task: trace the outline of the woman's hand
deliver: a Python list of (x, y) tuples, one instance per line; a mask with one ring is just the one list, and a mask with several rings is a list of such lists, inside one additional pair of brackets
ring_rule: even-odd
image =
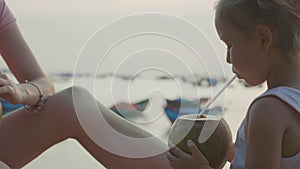
[(7, 75), (3, 74), (0, 70), (0, 98), (1, 98), (13, 104), (35, 105), (40, 101), (40, 94), (44, 95), (45, 96), (51, 96), (54, 92), (54, 87), (51, 81), (46, 77), (42, 77), (35, 79), (29, 83), (21, 83), (17, 84), (10, 79), (9, 79)]
[(18, 104), (23, 102), (25, 95), (25, 91), (21, 86), (16, 84), (11, 80), (6, 76), (8, 75), (2, 74), (0, 71), (0, 97), (13, 104)]
[(187, 146), (192, 154), (188, 154), (184, 152), (179, 148), (175, 146), (173, 146), (170, 150), (170, 152), (167, 152), (167, 157), (170, 162), (170, 165), (175, 169), (211, 169), (211, 168), (208, 161), (204, 156), (199, 150), (193, 141), (189, 140), (187, 143)]

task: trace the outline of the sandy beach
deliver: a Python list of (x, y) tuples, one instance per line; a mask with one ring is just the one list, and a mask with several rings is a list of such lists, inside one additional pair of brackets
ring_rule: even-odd
[[(72, 139), (68, 139), (56, 145), (49, 149), (27, 165), (22, 169), (80, 169), (84, 168), (93, 169), (100, 169), (105, 168), (100, 164), (92, 157), (88, 153), (77, 141)], [(225, 118), (229, 124), (232, 132), (233, 138), (235, 140), (236, 133), (239, 125), (244, 117), (246, 111), (248, 106), (253, 98), (254, 98), (265, 90), (265, 87), (259, 87), (251, 88), (245, 87), (236, 81), (236, 82), (229, 87), (226, 91), (226, 95), (225, 104), (226, 110), (224, 114)], [(144, 80), (136, 83), (139, 83), (139, 85), (135, 86), (135, 92), (131, 96), (133, 100), (139, 100), (139, 98), (145, 98), (144, 92), (138, 92), (140, 88), (145, 90), (145, 86), (151, 88), (150, 81), (152, 82), (152, 85), (156, 84), (156, 88), (162, 90), (166, 97), (176, 97), (176, 91), (172, 90), (172, 81), (159, 81), (161, 82), (150, 80)], [(111, 96), (109, 96), (110, 92), (105, 92), (105, 86), (110, 84), (109, 80), (102, 79), (101, 82), (103, 86), (98, 86), (102, 96), (96, 96), (104, 105), (109, 106), (112, 104)], [(56, 82), (55, 84), (57, 89), (61, 90), (71, 85), (73, 81), (69, 80), (70, 81)], [(162, 122), (155, 122), (149, 126), (145, 130), (154, 131), (161, 126), (157, 126)], [(201, 88), (200, 91), (209, 90), (209, 88)], [(224, 168), (227, 169), (230, 167), (228, 162)], [(190, 85), (186, 85), (187, 88), (191, 87)], [(117, 82), (120, 83), (126, 83), (124, 82)], [(164, 87), (168, 85), (168, 88)], [(145, 84), (144, 86), (141, 84)]]

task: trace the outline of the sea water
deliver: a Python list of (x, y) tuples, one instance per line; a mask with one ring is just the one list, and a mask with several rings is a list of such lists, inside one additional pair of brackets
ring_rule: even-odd
[[(85, 77), (79, 77), (75, 80), (71, 78), (52, 77), (57, 91), (62, 90), (70, 86), (74, 85), (74, 81), (80, 81), (80, 84), (90, 86), (91, 80), (94, 84), (93, 88), (86, 87), (88, 91), (98, 100), (108, 107), (120, 101), (129, 101), (134, 102), (153, 97), (161, 97), (167, 99), (174, 99), (180, 97), (190, 99), (196, 99), (200, 97), (207, 97), (211, 96), (212, 88), (217, 88), (222, 85), (214, 87), (202, 86), (196, 86), (189, 83), (182, 82), (177, 82), (173, 79), (162, 80), (155, 77), (148, 77), (138, 78), (134, 80), (125, 80), (122, 78), (118, 78), (114, 79), (110, 77), (97, 78)], [(62, 166), (66, 166), (70, 168), (104, 168), (75, 141), (69, 139), (51, 148), (36, 159), (23, 168), (26, 169), (44, 168), (62, 168)], [(226, 96), (224, 100), (225, 106), (225, 111), (223, 115), (229, 125), (232, 132), (233, 140), (235, 140), (237, 130), (246, 112), (249, 105), (254, 98), (265, 90), (265, 86), (261, 87), (254, 87), (250, 88), (243, 85), (236, 80), (225, 92)], [(139, 125), (143, 128), (154, 134), (160, 134), (166, 131), (171, 125), (166, 115), (162, 115), (154, 121), (146, 125)], [(123, 93), (122, 89), (118, 89), (118, 86), (127, 86), (127, 94), (122, 95), (119, 93)], [(224, 168), (229, 168), (229, 163), (227, 163)], [(114, 84), (116, 88), (112, 90)], [(163, 139), (167, 139), (166, 135)]]

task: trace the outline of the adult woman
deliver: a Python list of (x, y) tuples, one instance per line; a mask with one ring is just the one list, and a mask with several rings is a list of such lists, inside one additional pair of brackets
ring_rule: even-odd
[[(96, 101), (87, 91), (80, 87), (72, 87), (55, 94), (53, 85), (43, 72), (23, 38), (16, 23), (15, 19), (7, 7), (4, 1), (0, 0), (0, 7), (1, 12), (0, 21), (0, 51), (3, 58), (19, 83), (15, 83), (2, 73), (0, 75), (0, 97), (14, 104), (24, 104), (25, 106), (3, 117), (3, 121), (0, 130), (0, 161), (2, 161), (12, 168), (20, 168), (29, 162), (51, 146), (68, 138), (72, 138), (76, 139), (100, 162), (108, 168), (132, 168), (132, 166), (139, 168), (169, 168), (168, 161), (163, 153), (155, 156), (142, 158), (129, 158), (120, 156), (107, 151), (96, 144), (85, 132), (77, 118), (77, 116), (74, 106), (73, 99), (77, 97), (83, 101), (76, 106), (83, 107), (84, 112), (76, 112), (79, 113), (85, 113), (87, 118), (91, 117), (100, 110), (106, 118), (117, 130), (125, 132), (132, 136), (141, 137), (152, 136), (143, 130), (134, 126), (134, 125), (111, 112), (100, 104), (91, 104)], [(161, 147), (161, 142), (157, 141), (153, 144)], [(146, 151), (146, 149), (141, 148), (140, 151)], [(122, 144), (122, 139), (118, 141)], [(127, 147), (129, 152), (131, 147)]]

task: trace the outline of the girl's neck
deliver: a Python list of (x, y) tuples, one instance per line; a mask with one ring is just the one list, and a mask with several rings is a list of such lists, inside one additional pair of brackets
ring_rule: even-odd
[(273, 67), (269, 73), (268, 77), (267, 78), (267, 84), (269, 89), (280, 86), (286, 86), (294, 88), (300, 90), (300, 66), (290, 62), (286, 61), (282, 61), (282, 62)]

